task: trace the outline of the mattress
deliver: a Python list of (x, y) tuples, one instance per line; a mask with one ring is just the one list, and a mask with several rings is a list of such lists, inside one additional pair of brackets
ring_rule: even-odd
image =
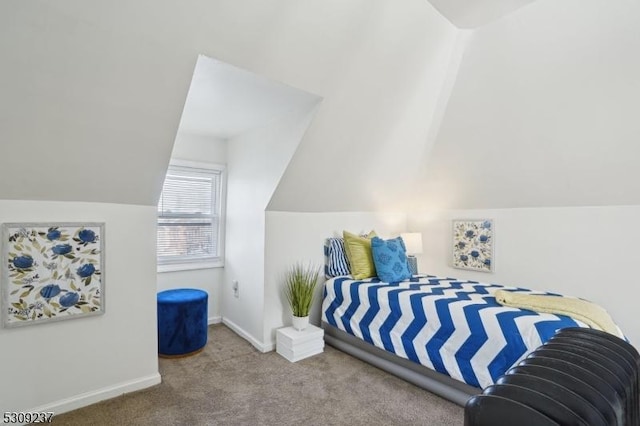
[(426, 275), (395, 283), (382, 282), (377, 278), (354, 280), (347, 276), (334, 277), (326, 281), (324, 288), (322, 319), (328, 324), (398, 356), (412, 361), (475, 387), (484, 388), (492, 384), (513, 365), (553, 336), (558, 329), (569, 327), (586, 327), (586, 324), (566, 316), (542, 313), (499, 305), (492, 294), (499, 289), (535, 294), (550, 294), (517, 287), (512, 287)]

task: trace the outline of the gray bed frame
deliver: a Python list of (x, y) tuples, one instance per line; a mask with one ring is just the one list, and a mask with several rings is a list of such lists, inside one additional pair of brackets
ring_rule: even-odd
[(482, 389), (474, 387), (437, 372), (429, 368), (400, 357), (377, 347), (334, 327), (323, 321), (321, 325), (324, 330), (324, 339), (326, 343), (338, 349), (422, 388), (462, 406), (464, 406), (471, 396), (482, 393)]

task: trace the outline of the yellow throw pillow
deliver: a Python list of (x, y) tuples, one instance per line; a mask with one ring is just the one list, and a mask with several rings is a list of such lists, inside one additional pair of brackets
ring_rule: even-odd
[(361, 234), (359, 235), (353, 234), (347, 231), (343, 231), (343, 241), (345, 241), (345, 253), (347, 257), (348, 260), (350, 260), (351, 255), (349, 251), (349, 246), (346, 242), (345, 237), (347, 233), (351, 238), (355, 239), (360, 238), (365, 238), (369, 240), (371, 240), (374, 236), (378, 236), (377, 235), (374, 230), (373, 230), (366, 234)]
[(343, 230), (343, 235), (346, 254), (350, 264), (351, 274), (354, 279), (363, 279), (377, 276), (372, 254), (371, 245), (371, 238), (378, 235), (372, 230), (365, 238)]

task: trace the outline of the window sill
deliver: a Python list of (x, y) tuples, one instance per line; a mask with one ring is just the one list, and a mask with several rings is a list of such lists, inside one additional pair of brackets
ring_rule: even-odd
[(224, 262), (220, 261), (215, 262), (199, 262), (189, 263), (167, 264), (157, 265), (157, 273), (173, 272), (193, 270), (208, 269), (220, 268), (224, 267)]

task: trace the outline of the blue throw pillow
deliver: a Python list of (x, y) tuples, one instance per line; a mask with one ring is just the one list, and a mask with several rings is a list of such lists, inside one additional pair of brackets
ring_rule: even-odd
[(412, 277), (408, 264), (406, 253), (406, 248), (404, 242), (401, 237), (385, 240), (374, 236), (371, 241), (372, 255), (379, 280), (386, 282), (396, 282), (405, 280)]

